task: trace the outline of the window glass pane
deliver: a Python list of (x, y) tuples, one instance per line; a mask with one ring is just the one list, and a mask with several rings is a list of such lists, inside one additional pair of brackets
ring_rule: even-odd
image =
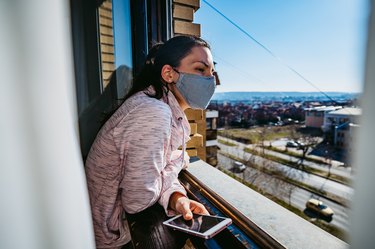
[(113, 0), (113, 21), (114, 25), (115, 57), (115, 66), (117, 70), (117, 80), (118, 98), (123, 98), (130, 88), (131, 85), (133, 64), (132, 59), (132, 42), (131, 21), (130, 0)]
[[(130, 86), (132, 78), (132, 49), (131, 26), (130, 0), (107, 0), (99, 7), (99, 25), (100, 41), (101, 55), (102, 77), (102, 89), (109, 89), (114, 99), (122, 99)], [(116, 68), (116, 78), (115, 76), (111, 82), (111, 78)]]

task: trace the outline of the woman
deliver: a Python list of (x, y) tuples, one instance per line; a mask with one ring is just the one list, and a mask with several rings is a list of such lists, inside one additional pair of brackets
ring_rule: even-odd
[[(122, 246), (130, 239), (123, 222), (123, 212), (127, 212), (127, 218), (131, 227), (133, 241), (146, 233), (150, 237), (149, 244), (160, 243), (155, 248), (177, 248), (178, 241), (172, 241), (178, 234), (163, 227), (158, 220), (157, 229), (162, 229), (163, 236), (169, 236), (171, 240), (156, 242), (159, 230), (155, 232), (154, 225), (149, 223), (154, 219), (164, 220), (169, 216), (180, 214), (187, 220), (192, 219), (192, 213), (209, 214), (203, 205), (187, 197), (185, 189), (181, 186), (177, 178), (180, 171), (188, 162), (188, 157), (185, 151), (185, 144), (189, 139), (190, 127), (183, 110), (189, 108), (202, 109), (206, 108), (215, 90), (215, 81), (213, 75), (214, 67), (209, 45), (202, 39), (191, 36), (178, 36), (169, 40), (164, 44), (153, 47), (139, 76), (135, 80), (131, 89), (124, 102), (104, 125), (98, 134), (89, 152), (86, 163), (86, 170), (97, 248), (110, 248)], [(176, 150), (182, 145), (183, 151)]]

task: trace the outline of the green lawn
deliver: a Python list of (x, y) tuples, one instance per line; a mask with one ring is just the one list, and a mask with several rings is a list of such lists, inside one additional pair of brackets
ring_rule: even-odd
[(273, 140), (286, 137), (291, 137), (292, 133), (297, 134), (296, 129), (300, 126), (294, 125), (287, 126), (283, 126), (259, 127), (247, 129), (234, 129), (218, 130), (218, 135), (226, 137), (239, 141), (244, 142), (248, 144), (253, 144), (257, 143), (262, 140)]
[[(262, 154), (260, 151), (248, 148), (245, 148), (244, 151), (252, 154), (260, 156), (269, 160), (271, 160), (280, 163), (284, 165), (302, 170), (308, 173), (323, 177), (346, 185), (350, 185), (352, 184), (350, 180), (348, 178), (332, 173), (328, 176), (326, 171), (320, 170), (303, 164), (303, 167), (297, 163), (292, 161), (277, 157), (277, 156), (266, 154)], [(269, 149), (268, 147), (265, 149)]]
[(233, 146), (231, 147), (236, 146), (236, 144), (220, 139), (218, 139), (218, 142), (225, 145), (229, 146)]

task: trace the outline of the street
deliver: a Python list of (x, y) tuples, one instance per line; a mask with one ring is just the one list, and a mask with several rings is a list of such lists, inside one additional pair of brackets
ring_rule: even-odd
[[(308, 199), (313, 198), (320, 199), (327, 205), (333, 209), (335, 213), (331, 221), (326, 221), (335, 226), (347, 232), (348, 232), (348, 209), (345, 207), (320, 196), (318, 196), (310, 192), (281, 180), (274, 177), (258, 170), (253, 168), (247, 167), (243, 173), (234, 173), (239, 177), (252, 184), (264, 191), (303, 211), (305, 211), (305, 204)], [(227, 170), (231, 171), (234, 160), (226, 157), (218, 153), (219, 166)], [(312, 217), (311, 219), (316, 219), (316, 217)]]
[[(321, 164), (317, 163), (306, 160), (305, 159), (304, 164), (312, 168), (313, 168), (324, 171), (328, 173), (329, 169), (331, 173), (332, 173), (346, 178), (352, 180), (353, 178), (350, 168), (347, 168), (339, 167), (340, 163), (335, 161), (332, 161), (332, 166), (330, 170), (327, 165), (325, 164)], [(276, 152), (271, 150), (267, 150), (265, 147), (264, 151), (266, 154), (275, 156), (286, 160), (291, 160), (289, 161), (295, 162), (299, 161), (299, 158), (284, 154), (280, 152)], [(244, 144), (232, 139), (226, 138), (227, 137), (218, 136), (218, 140), (219, 139), (235, 144), (241, 152), (243, 149), (247, 147), (255, 150), (255, 146), (251, 144), (249, 145)], [(280, 140), (274, 141), (272, 142), (272, 146), (276, 147), (280, 149), (284, 148), (287, 141), (287, 140), (278, 139)], [(299, 153), (298, 152), (298, 150), (294, 148), (288, 148), (288, 150)]]
[[(221, 151), (229, 154), (239, 158), (243, 160), (247, 161), (251, 160), (254, 164), (259, 165), (264, 165), (270, 169), (276, 169), (282, 172), (285, 172), (289, 178), (302, 183), (310, 186), (318, 190), (326, 192), (343, 199), (347, 201), (351, 200), (353, 193), (353, 189), (349, 186), (330, 180), (326, 178), (310, 174), (307, 173), (298, 169), (292, 168), (288, 166), (248, 153), (243, 150), (247, 145), (240, 143), (230, 139), (230, 142), (238, 146), (231, 146), (220, 144)], [(222, 140), (222, 137), (218, 138)], [(228, 139), (225, 140), (229, 141)]]

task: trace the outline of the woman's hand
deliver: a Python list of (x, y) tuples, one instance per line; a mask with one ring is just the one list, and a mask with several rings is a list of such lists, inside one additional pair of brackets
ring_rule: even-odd
[(184, 219), (187, 220), (191, 220), (193, 217), (193, 213), (198, 214), (209, 215), (209, 214), (205, 207), (200, 203), (193, 200), (188, 199), (187, 197), (178, 192), (176, 192), (171, 195), (170, 200), (170, 208), (176, 211), (177, 213), (182, 214)]

